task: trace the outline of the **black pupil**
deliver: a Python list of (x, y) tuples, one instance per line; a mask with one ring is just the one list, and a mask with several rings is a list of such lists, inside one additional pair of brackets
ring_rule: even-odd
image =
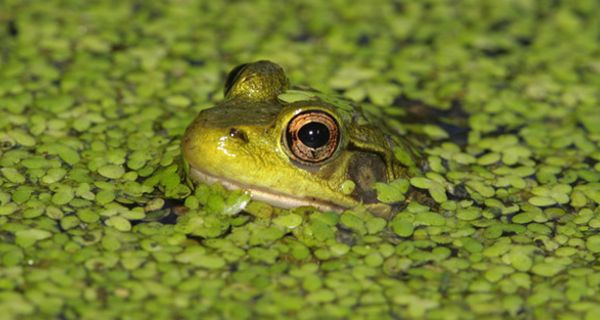
[(298, 132), (298, 137), (303, 144), (309, 147), (314, 149), (319, 148), (327, 144), (329, 140), (330, 134), (329, 130), (326, 125), (318, 122), (310, 122), (302, 127)]

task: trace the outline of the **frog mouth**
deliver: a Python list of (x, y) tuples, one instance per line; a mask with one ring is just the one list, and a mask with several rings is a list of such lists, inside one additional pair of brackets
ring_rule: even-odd
[(219, 183), (229, 190), (247, 190), (251, 195), (252, 199), (268, 203), (274, 206), (287, 209), (304, 206), (311, 206), (323, 211), (332, 211), (340, 213), (344, 211), (345, 207), (338, 205), (334, 203), (311, 197), (304, 197), (271, 191), (259, 186), (245, 184), (229, 179), (206, 173), (190, 166), (189, 171), (190, 177), (194, 180), (209, 184), (215, 183)]

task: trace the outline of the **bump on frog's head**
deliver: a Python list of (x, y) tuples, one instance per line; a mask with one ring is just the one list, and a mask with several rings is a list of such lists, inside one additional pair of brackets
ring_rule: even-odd
[(244, 98), (254, 100), (261, 100), (266, 101), (276, 99), (278, 95), (284, 92), (289, 87), (289, 82), (282, 67), (270, 61), (264, 60), (240, 65), (236, 67), (229, 73), (225, 84), (225, 88), (224, 92), (225, 98)]

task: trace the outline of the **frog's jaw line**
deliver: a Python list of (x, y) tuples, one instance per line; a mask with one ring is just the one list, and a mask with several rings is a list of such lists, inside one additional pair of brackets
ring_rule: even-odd
[(266, 202), (274, 206), (287, 209), (303, 206), (311, 206), (323, 211), (332, 211), (340, 213), (344, 211), (344, 207), (328, 202), (314, 199), (314, 200), (304, 198), (296, 196), (279, 193), (271, 192), (259, 187), (249, 185), (245, 185), (228, 179), (211, 175), (191, 167), (189, 167), (189, 173), (193, 180), (210, 184), (215, 183), (219, 183), (229, 190), (234, 190), (241, 189), (249, 191), (253, 199), (260, 201)]

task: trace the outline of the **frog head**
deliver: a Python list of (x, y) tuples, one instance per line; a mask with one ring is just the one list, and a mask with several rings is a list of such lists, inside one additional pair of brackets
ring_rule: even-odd
[(225, 99), (211, 108), (202, 110), (186, 130), (182, 143), (182, 150), (190, 178), (194, 181), (208, 183), (220, 183), (228, 189), (243, 189), (249, 191), (253, 199), (267, 202), (278, 207), (290, 208), (300, 206), (313, 206), (319, 209), (339, 212), (361, 204), (373, 207), (379, 206), (374, 187), (375, 182), (388, 182), (401, 177), (408, 177), (416, 168), (410, 156), (400, 158), (409, 160), (402, 163), (394, 156), (394, 152), (409, 152), (407, 146), (401, 146), (375, 124), (369, 123), (357, 107), (346, 101), (310, 90), (290, 90), (288, 80), (282, 68), (276, 64), (268, 61), (260, 61), (238, 66), (230, 72), (225, 85)]

